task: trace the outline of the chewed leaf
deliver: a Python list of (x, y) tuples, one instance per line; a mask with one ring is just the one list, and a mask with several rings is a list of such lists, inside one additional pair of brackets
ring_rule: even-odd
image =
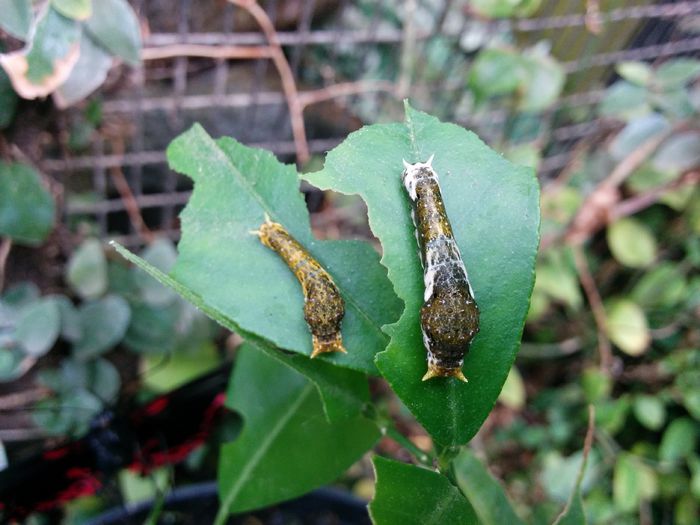
[(341, 326), (343, 342), (348, 354), (323, 354), (317, 358), (367, 373), (376, 373), (373, 356), (387, 346), (388, 338), (381, 330), (382, 325), (395, 321), (402, 305), (396, 296), (376, 253), (368, 243), (356, 241), (317, 241), (311, 233), (308, 214), (294, 167), (281, 164), (269, 153), (243, 146), (232, 139), (214, 140), (197, 124), (173, 142), (167, 151), (172, 168), (193, 178), (195, 185), (192, 197), (182, 215), (182, 237), (178, 247), (179, 254), (171, 275), (171, 279), (206, 306), (205, 313), (216, 312), (215, 318), (232, 321), (242, 332), (260, 337), (280, 348), (308, 355), (312, 348), (311, 335), (304, 318), (302, 288), (294, 275), (280, 258), (251, 233), (259, 228), (267, 216), (284, 227), (323, 267), (332, 277), (345, 302), (345, 314)]
[(81, 28), (79, 23), (62, 15), (47, 5), (32, 34), (32, 41), (23, 49), (9, 54), (0, 54), (0, 63), (8, 75), (16, 92), (23, 98), (30, 99), (47, 96), (65, 82), (79, 58)]
[[(370, 226), (383, 245), (382, 264), (387, 267), (395, 291), (405, 303), (405, 310), (398, 322), (384, 328), (392, 338), (388, 349), (377, 356), (377, 366), (406, 405), (438, 442), (448, 445), (465, 443), (475, 434), (495, 402), (517, 351), (534, 279), (534, 265), (539, 236), (539, 190), (532, 170), (511, 164), (486, 146), (472, 133), (407, 107), (405, 124), (384, 124), (368, 126), (351, 135), (339, 146), (329, 153), (323, 171), (303, 176), (318, 187), (361, 196), (367, 202)], [(479, 333), (473, 341), (463, 367), (468, 384), (452, 378), (439, 378), (422, 383), (421, 378), (426, 370), (426, 353), (420, 331), (419, 314), (424, 294), (423, 275), (407, 196), (401, 182), (402, 162), (424, 162), (434, 154), (433, 166), (440, 178), (446, 210), (481, 312)]]

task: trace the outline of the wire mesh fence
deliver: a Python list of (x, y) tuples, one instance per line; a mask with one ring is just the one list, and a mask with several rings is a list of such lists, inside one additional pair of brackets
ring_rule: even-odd
[[(551, 177), (570, 163), (578, 144), (604, 136), (614, 125), (599, 118), (594, 108), (615, 76), (614, 64), (628, 60), (661, 61), (671, 56), (697, 55), (700, 48), (700, 1), (662, 2), (581, 2), (570, 0), (546, 0), (534, 18), (491, 22), (474, 16), (467, 3), (459, 0), (364, 1), (332, 0), (298, 1), (268, 0), (261, 3), (284, 52), (304, 106), (304, 121), (310, 154), (323, 154), (364, 123), (398, 118), (401, 97), (408, 96), (420, 108), (475, 130), (487, 142), (498, 148), (512, 114), (501, 106), (473, 111), (465, 80), (479, 46), (493, 38), (504, 38), (521, 47), (544, 42), (567, 72), (565, 95), (537, 118), (545, 155), (539, 167), (540, 177)], [(272, 58), (262, 52), (270, 39), (244, 11), (222, 0), (162, 2), (132, 1), (146, 30), (143, 65), (136, 69), (117, 68), (96, 98), (101, 101), (102, 124), (83, 150), (76, 152), (65, 148), (65, 134), (58, 133), (47, 142), (41, 168), (62, 180), (66, 189), (64, 212), (67, 222), (90, 217), (103, 237), (120, 235), (119, 240), (130, 246), (144, 242), (136, 216), (142, 217), (144, 228), (175, 238), (178, 234), (177, 215), (187, 201), (191, 187), (188, 180), (168, 170), (165, 151), (169, 141), (194, 122), (201, 122), (212, 136), (229, 135), (246, 144), (269, 149), (286, 161), (294, 161), (299, 148), (290, 119), (289, 99)], [(65, 114), (66, 128), (86, 110), (82, 107)]]

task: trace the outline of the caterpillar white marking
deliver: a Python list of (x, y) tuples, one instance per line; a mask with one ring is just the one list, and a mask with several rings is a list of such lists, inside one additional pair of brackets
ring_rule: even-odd
[(420, 314), (421, 329), (427, 353), (428, 370), (423, 377), (423, 381), (437, 377), (454, 377), (465, 382), (467, 381), (461, 369), (466, 354), (473, 339), (479, 331), (479, 310), (474, 297), (474, 293), (448, 218), (442, 198), (438, 175), (432, 166), (433, 155), (426, 162), (411, 164), (403, 161), (402, 181), (412, 204), (412, 217), (424, 272), (424, 302)]

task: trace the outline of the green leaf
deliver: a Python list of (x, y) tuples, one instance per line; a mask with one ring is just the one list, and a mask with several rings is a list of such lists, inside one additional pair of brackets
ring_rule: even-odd
[(21, 365), (24, 355), (18, 348), (7, 348), (0, 342), (0, 382), (6, 382), (13, 381), (23, 375), (27, 371)]
[(81, 320), (82, 336), (73, 348), (73, 355), (77, 358), (83, 360), (93, 358), (109, 350), (122, 340), (127, 329), (131, 313), (128, 303), (120, 296), (108, 295), (98, 301), (85, 304), (81, 307), (79, 312)]
[(682, 87), (700, 75), (700, 60), (689, 58), (675, 58), (664, 63), (656, 70), (655, 77), (655, 84), (662, 89), (670, 89)]
[(164, 364), (162, 356), (146, 356), (144, 360), (148, 373), (144, 375), (144, 385), (150, 390), (158, 392), (167, 392), (185, 384), (210, 371), (221, 364), (221, 359), (218, 355), (216, 346), (212, 343), (203, 345), (191, 354), (175, 353)]
[(177, 303), (161, 306), (153, 306), (141, 303), (131, 304), (132, 318), (124, 338), (124, 344), (134, 351), (145, 354), (162, 355), (171, 353), (175, 347), (177, 334), (176, 327), (181, 307)]
[(68, 263), (66, 279), (71, 287), (78, 295), (84, 299), (94, 299), (104, 294), (107, 289), (107, 266), (106, 259), (102, 245), (99, 240), (93, 238), (85, 240), (71, 256)]
[(576, 490), (572, 497), (570, 504), (563, 514), (559, 516), (554, 525), (585, 525), (588, 523), (583, 505), (583, 501), (579, 490)]
[(617, 117), (626, 120), (630, 120), (641, 116), (647, 114), (650, 109), (647, 100), (648, 92), (644, 87), (638, 86), (625, 81), (617, 81), (607, 89), (605, 95), (598, 108), (598, 113), (603, 116)]
[(611, 435), (615, 435), (625, 424), (630, 407), (630, 402), (627, 395), (623, 395), (619, 399), (611, 400), (607, 400), (600, 402), (596, 405), (596, 425), (610, 433)]
[(469, 74), (469, 86), (475, 93), (478, 99), (483, 99), (513, 93), (521, 83), (525, 73), (523, 69), (521, 56), (514, 50), (508, 49), (490, 48), (480, 51), (473, 64)]
[(496, 525), (503, 524), (518, 525), (523, 523), (514, 510), (499, 482), (493, 478), (481, 462), (469, 449), (464, 448), (452, 462), (457, 484), (460, 489), (472, 505), (482, 525)]
[[(147, 303), (151, 305), (163, 305), (172, 302), (176, 295), (171, 289), (158, 282), (142, 270), (135, 268), (133, 280), (139, 290), (141, 298)], [(146, 261), (165, 273), (169, 272), (174, 266), (177, 256), (177, 252), (172, 242), (166, 238), (161, 238), (156, 240), (151, 244), (142, 252), (141, 257)]]
[(674, 462), (687, 457), (694, 451), (698, 433), (696, 423), (692, 420), (688, 418), (679, 418), (672, 421), (664, 432), (659, 449), (659, 458), (661, 461)]
[(522, 111), (544, 111), (558, 100), (563, 90), (566, 79), (565, 69), (551, 56), (530, 55), (523, 57), (522, 66), (525, 77), (520, 84), (518, 104), (518, 109)]
[(670, 138), (661, 145), (653, 158), (652, 163), (655, 168), (662, 171), (674, 173), (676, 175), (697, 167), (700, 165), (700, 133), (694, 132), (686, 132), (677, 134)]
[(50, 6), (46, 6), (42, 12), (32, 33), (32, 41), (23, 49), (9, 54), (0, 54), (0, 63), (10, 78), (17, 93), (24, 98), (31, 99), (47, 96), (66, 80), (79, 57), (79, 44), (81, 27), (79, 23), (60, 14)]
[(584, 370), (582, 376), (582, 385), (586, 401), (590, 403), (596, 403), (601, 400), (607, 399), (610, 395), (613, 387), (613, 382), (608, 372), (600, 370), (599, 368), (589, 367)]
[[(497, 399), (515, 357), (533, 283), (533, 268), (538, 239), (538, 186), (531, 170), (514, 166), (484, 145), (475, 135), (455, 125), (442, 123), (436, 119), (407, 107), (407, 123), (372, 125), (352, 134), (328, 155), (324, 170), (303, 176), (318, 187), (361, 196), (367, 204), (370, 226), (383, 245), (382, 264), (387, 267), (396, 292), (405, 302), (405, 310), (398, 323), (384, 328), (392, 337), (388, 350), (377, 356), (377, 365), (401, 399), (437, 442), (444, 444), (464, 444), (474, 435)], [(420, 381), (426, 369), (426, 355), (419, 324), (419, 312), (424, 296), (423, 275), (410, 213), (409, 200), (401, 183), (402, 159), (412, 162), (427, 160), (433, 153), (435, 157), (433, 165), (441, 176), (445, 205), (481, 311), (481, 328), (462, 367), (470, 383), (448, 379)]]
[[(550, 451), (544, 456), (543, 467), (540, 477), (541, 483), (549, 498), (560, 503), (567, 502), (575, 491), (586, 491), (591, 487), (596, 477), (597, 456), (592, 450), (584, 467), (584, 459), (582, 450), (565, 457), (556, 451)], [(576, 485), (582, 468), (585, 468), (580, 485)]]
[(607, 228), (607, 239), (608, 245), (615, 259), (622, 264), (635, 268), (643, 268), (652, 264), (656, 258), (657, 244), (650, 229), (642, 221), (632, 218), (624, 218), (616, 221)]
[(262, 507), (300, 495), (335, 479), (373, 445), (380, 436), (375, 424), (359, 415), (333, 423), (326, 421), (320, 399), (314, 386), (301, 375), (248, 345), (239, 349), (228, 398), (228, 406), (240, 413), (244, 420), (243, 430), (237, 440), (223, 446), (218, 470), (221, 509), (216, 523), (224, 523), (228, 512), (238, 512)]
[(181, 215), (182, 231), (177, 262), (171, 274), (173, 278), (246, 332), (262, 337), (281, 348), (308, 355), (311, 351), (311, 337), (303, 313), (303, 294), (299, 282), (278, 255), (263, 245), (252, 232), (263, 223), (266, 214), (286, 228), (332, 276), (345, 301), (342, 335), (347, 354), (324, 354), (318, 358), (368, 373), (376, 373), (374, 355), (385, 348), (388, 340), (380, 327), (396, 320), (400, 311), (400, 304), (373, 248), (364, 241), (317, 241), (311, 233), (307, 209), (299, 189), (299, 179), (293, 167), (280, 164), (271, 154), (246, 147), (231, 139), (212, 140), (200, 126), (196, 125), (171, 143), (168, 152), (171, 167), (195, 179), (195, 187), (192, 197)]
[(641, 86), (646, 86), (651, 80), (653, 73), (652, 69), (647, 63), (636, 61), (627, 61), (616, 64), (616, 72), (623, 78), (633, 84)]
[(8, 287), (2, 297), (3, 303), (18, 308), (25, 306), (34, 301), (40, 298), (41, 293), (38, 287), (33, 282), (24, 281)]
[[(118, 475), (118, 482), (121, 496), (123, 497), (124, 505), (129, 506), (149, 502), (169, 492), (170, 484), (173, 477), (170, 466), (165, 466), (149, 472), (148, 476), (143, 476), (137, 473), (127, 469), (122, 469)], [(99, 2), (103, 0), (95, 0)]]
[(53, 94), (54, 99), (58, 108), (64, 109), (82, 100), (102, 85), (113, 62), (112, 56), (92, 39), (87, 33), (83, 32), (80, 41), (80, 55), (68, 77)]
[(579, 309), (582, 304), (582, 298), (577, 274), (573, 265), (568, 259), (567, 254), (556, 250), (550, 250), (545, 260), (538, 261), (536, 268), (536, 275), (535, 290), (544, 294), (550, 298), (562, 303), (575, 310)]
[[(90, 17), (92, 10), (92, 0), (51, 0), (51, 5), (60, 13), (64, 16), (76, 20), (85, 20)], [(97, 0), (98, 3), (105, 0)]]
[(375, 470), (376, 486), (375, 495), (369, 506), (370, 515), (375, 525), (390, 525), (465, 524), (479, 524), (479, 520), (470, 504), (459, 491), (450, 483), (446, 477), (434, 471), (387, 459), (376, 455), (373, 460)]
[(3, 69), (0, 69), (0, 129), (6, 128), (12, 121), (15, 115), (18, 99), (10, 80), (8, 76)]
[(533, 15), (537, 10), (541, 4), (541, 0), (471, 0), (469, 5), (478, 13), (484, 16), (491, 18), (526, 17)]
[(37, 301), (23, 309), (17, 322), (14, 338), (19, 342), (26, 353), (37, 358), (47, 353), (53, 346), (58, 337), (60, 330), (60, 311), (57, 302), (48, 298)]
[(59, 295), (50, 296), (56, 303), (60, 312), (61, 332), (61, 337), (67, 341), (74, 343), (79, 340), (82, 335), (82, 327), (80, 323), (80, 317), (76, 309), (67, 297)]
[(113, 364), (105, 359), (99, 358), (88, 363), (88, 383), (91, 391), (101, 400), (106, 403), (113, 403), (117, 397), (121, 384), (121, 380), (118, 372)]
[(633, 407), (633, 411), (638, 421), (647, 428), (651, 430), (659, 430), (664, 424), (666, 417), (666, 410), (663, 402), (658, 396), (646, 395), (640, 395), (634, 398)]
[(44, 400), (36, 404), (32, 416), (36, 424), (52, 435), (61, 436), (82, 436), (87, 432), (93, 419), (104, 407), (102, 402), (93, 394), (82, 388), (75, 387), (58, 398), (52, 398)]
[(628, 355), (635, 356), (641, 355), (647, 348), (651, 341), (651, 337), (646, 317), (643, 310), (634, 302), (626, 299), (613, 300), (606, 308), (608, 334), (612, 342)]
[(526, 393), (524, 383), (522, 377), (514, 365), (510, 370), (501, 392), (499, 395), (498, 400), (506, 406), (514, 410), (520, 410), (525, 406), (526, 398)]
[(0, 0), (0, 12), (2, 15), (0, 18), (0, 28), (15, 37), (21, 40), (26, 40), (29, 34), (32, 20), (32, 11), (31, 0)]
[[(115, 242), (111, 243), (121, 255), (144, 270), (158, 281), (173, 289), (207, 315), (223, 326), (244, 336), (251, 345), (253, 340), (259, 350), (267, 353), (291, 368), (307, 376), (317, 387), (322, 398), (326, 415), (330, 421), (346, 418), (348, 414), (356, 413), (359, 405), (366, 401), (366, 382), (357, 375), (344, 370), (336, 370), (332, 365), (321, 360), (310, 361), (304, 356), (286, 356), (270, 346), (266, 341), (239, 329), (236, 324), (216, 310), (205, 304), (196, 294), (156, 268), (133, 254)], [(135, 322), (142, 316), (137, 316)], [(133, 340), (127, 340), (133, 344)]]
[(50, 193), (43, 185), (40, 176), (28, 165), (17, 163), (6, 163), (0, 162), (0, 236), (8, 236), (19, 243), (34, 246), (38, 245), (46, 239), (53, 227), (55, 209), (55, 205)]
[(92, 37), (112, 54), (121, 58), (131, 65), (138, 65), (140, 61), (141, 39), (140, 26), (138, 18), (126, 0), (98, 0), (93, 3), (92, 16), (85, 22), (85, 27)]
[(325, 414), (329, 422), (339, 421), (358, 414), (369, 400), (369, 390), (366, 376), (352, 370), (334, 366), (330, 363), (315, 359), (311, 360), (304, 356), (288, 354), (264, 345), (255, 345), (257, 349), (303, 375), (315, 385), (322, 400)]
[(618, 456), (615, 467), (613, 479), (613, 496), (615, 505), (620, 511), (629, 512), (636, 510), (640, 501), (648, 500), (655, 495), (658, 489), (656, 475), (652, 469), (640, 461), (629, 454), (623, 453)]
[(630, 121), (626, 126), (612, 141), (609, 146), (609, 152), (615, 160), (620, 161), (629, 155), (651, 139), (659, 136), (667, 132), (670, 128), (670, 124), (666, 118), (656, 112), (640, 117)]

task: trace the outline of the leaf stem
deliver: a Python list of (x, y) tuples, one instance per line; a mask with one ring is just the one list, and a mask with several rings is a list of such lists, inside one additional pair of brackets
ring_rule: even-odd
[(458, 486), (454, 472), (453, 465), (453, 459), (459, 454), (460, 447), (448, 446), (442, 447), (436, 444), (436, 448), (438, 452), (437, 462), (439, 471), (448, 478), (448, 479), (453, 485)]
[(427, 467), (433, 467), (434, 460), (434, 456), (424, 451), (418, 447), (409, 439), (401, 433), (391, 424), (382, 429), (383, 433), (406, 449), (418, 462)]

